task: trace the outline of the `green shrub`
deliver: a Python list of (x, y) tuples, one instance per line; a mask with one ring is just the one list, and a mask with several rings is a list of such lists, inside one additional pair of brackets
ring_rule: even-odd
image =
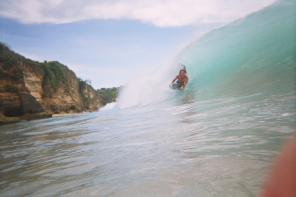
[(65, 71), (66, 73), (66, 67), (63, 65), (59, 63), (54, 61), (55, 62), (47, 62), (42, 64), (42, 68), (44, 72), (44, 81), (45, 85), (48, 85), (54, 88), (57, 88), (60, 84), (61, 82), (65, 82), (66, 80), (66, 76)]
[(97, 89), (97, 94), (101, 100), (102, 104), (105, 105), (108, 103), (115, 102), (117, 98), (119, 90), (119, 88), (114, 87), (112, 88), (102, 88), (98, 90)]
[(18, 64), (17, 59), (14, 53), (13, 54), (5, 44), (1, 43), (0, 46), (0, 60), (3, 65), (2, 67), (4, 70), (8, 70), (11, 67)]

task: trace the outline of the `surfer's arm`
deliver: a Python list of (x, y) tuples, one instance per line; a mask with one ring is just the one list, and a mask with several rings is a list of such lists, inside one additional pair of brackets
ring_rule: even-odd
[(176, 78), (170, 83), (174, 83), (178, 78), (178, 76), (174, 77)]
[(188, 77), (186, 77), (184, 81), (184, 88), (187, 84), (188, 82)]

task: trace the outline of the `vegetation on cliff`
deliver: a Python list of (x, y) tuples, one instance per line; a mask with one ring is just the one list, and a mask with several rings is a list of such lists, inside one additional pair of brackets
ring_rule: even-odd
[(61, 82), (65, 81), (66, 78), (65, 73), (68, 68), (64, 65), (56, 61), (53, 61), (49, 62), (45, 62), (41, 64), (41, 67), (44, 72), (44, 85), (49, 85), (54, 88), (57, 88)]
[(102, 105), (106, 105), (108, 103), (115, 102), (118, 96), (119, 92), (119, 88), (115, 87), (111, 88), (103, 88), (99, 89), (96, 91), (101, 101)]
[(20, 61), (28, 61), (26, 58), (13, 52), (14, 51), (9, 50), (8, 46), (7, 46), (3, 43), (0, 42), (0, 67), (1, 65), (0, 74), (0, 79), (6, 79), (8, 78), (15, 81), (19, 80), (22, 76), (21, 72), (17, 69), (15, 69), (13, 73), (10, 76), (8, 73), (9, 70), (15, 65), (19, 64)]

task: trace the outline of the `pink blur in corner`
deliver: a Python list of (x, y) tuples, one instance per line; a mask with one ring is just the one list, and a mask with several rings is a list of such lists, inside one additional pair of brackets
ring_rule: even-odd
[(277, 159), (274, 165), (264, 188), (262, 196), (265, 197), (296, 197), (296, 134), (284, 147), (281, 153)]

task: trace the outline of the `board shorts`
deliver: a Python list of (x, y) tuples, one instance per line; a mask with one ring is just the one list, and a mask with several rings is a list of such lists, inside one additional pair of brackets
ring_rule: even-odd
[(172, 89), (180, 89), (181, 88), (181, 84), (178, 80), (177, 82), (173, 83), (171, 86)]

